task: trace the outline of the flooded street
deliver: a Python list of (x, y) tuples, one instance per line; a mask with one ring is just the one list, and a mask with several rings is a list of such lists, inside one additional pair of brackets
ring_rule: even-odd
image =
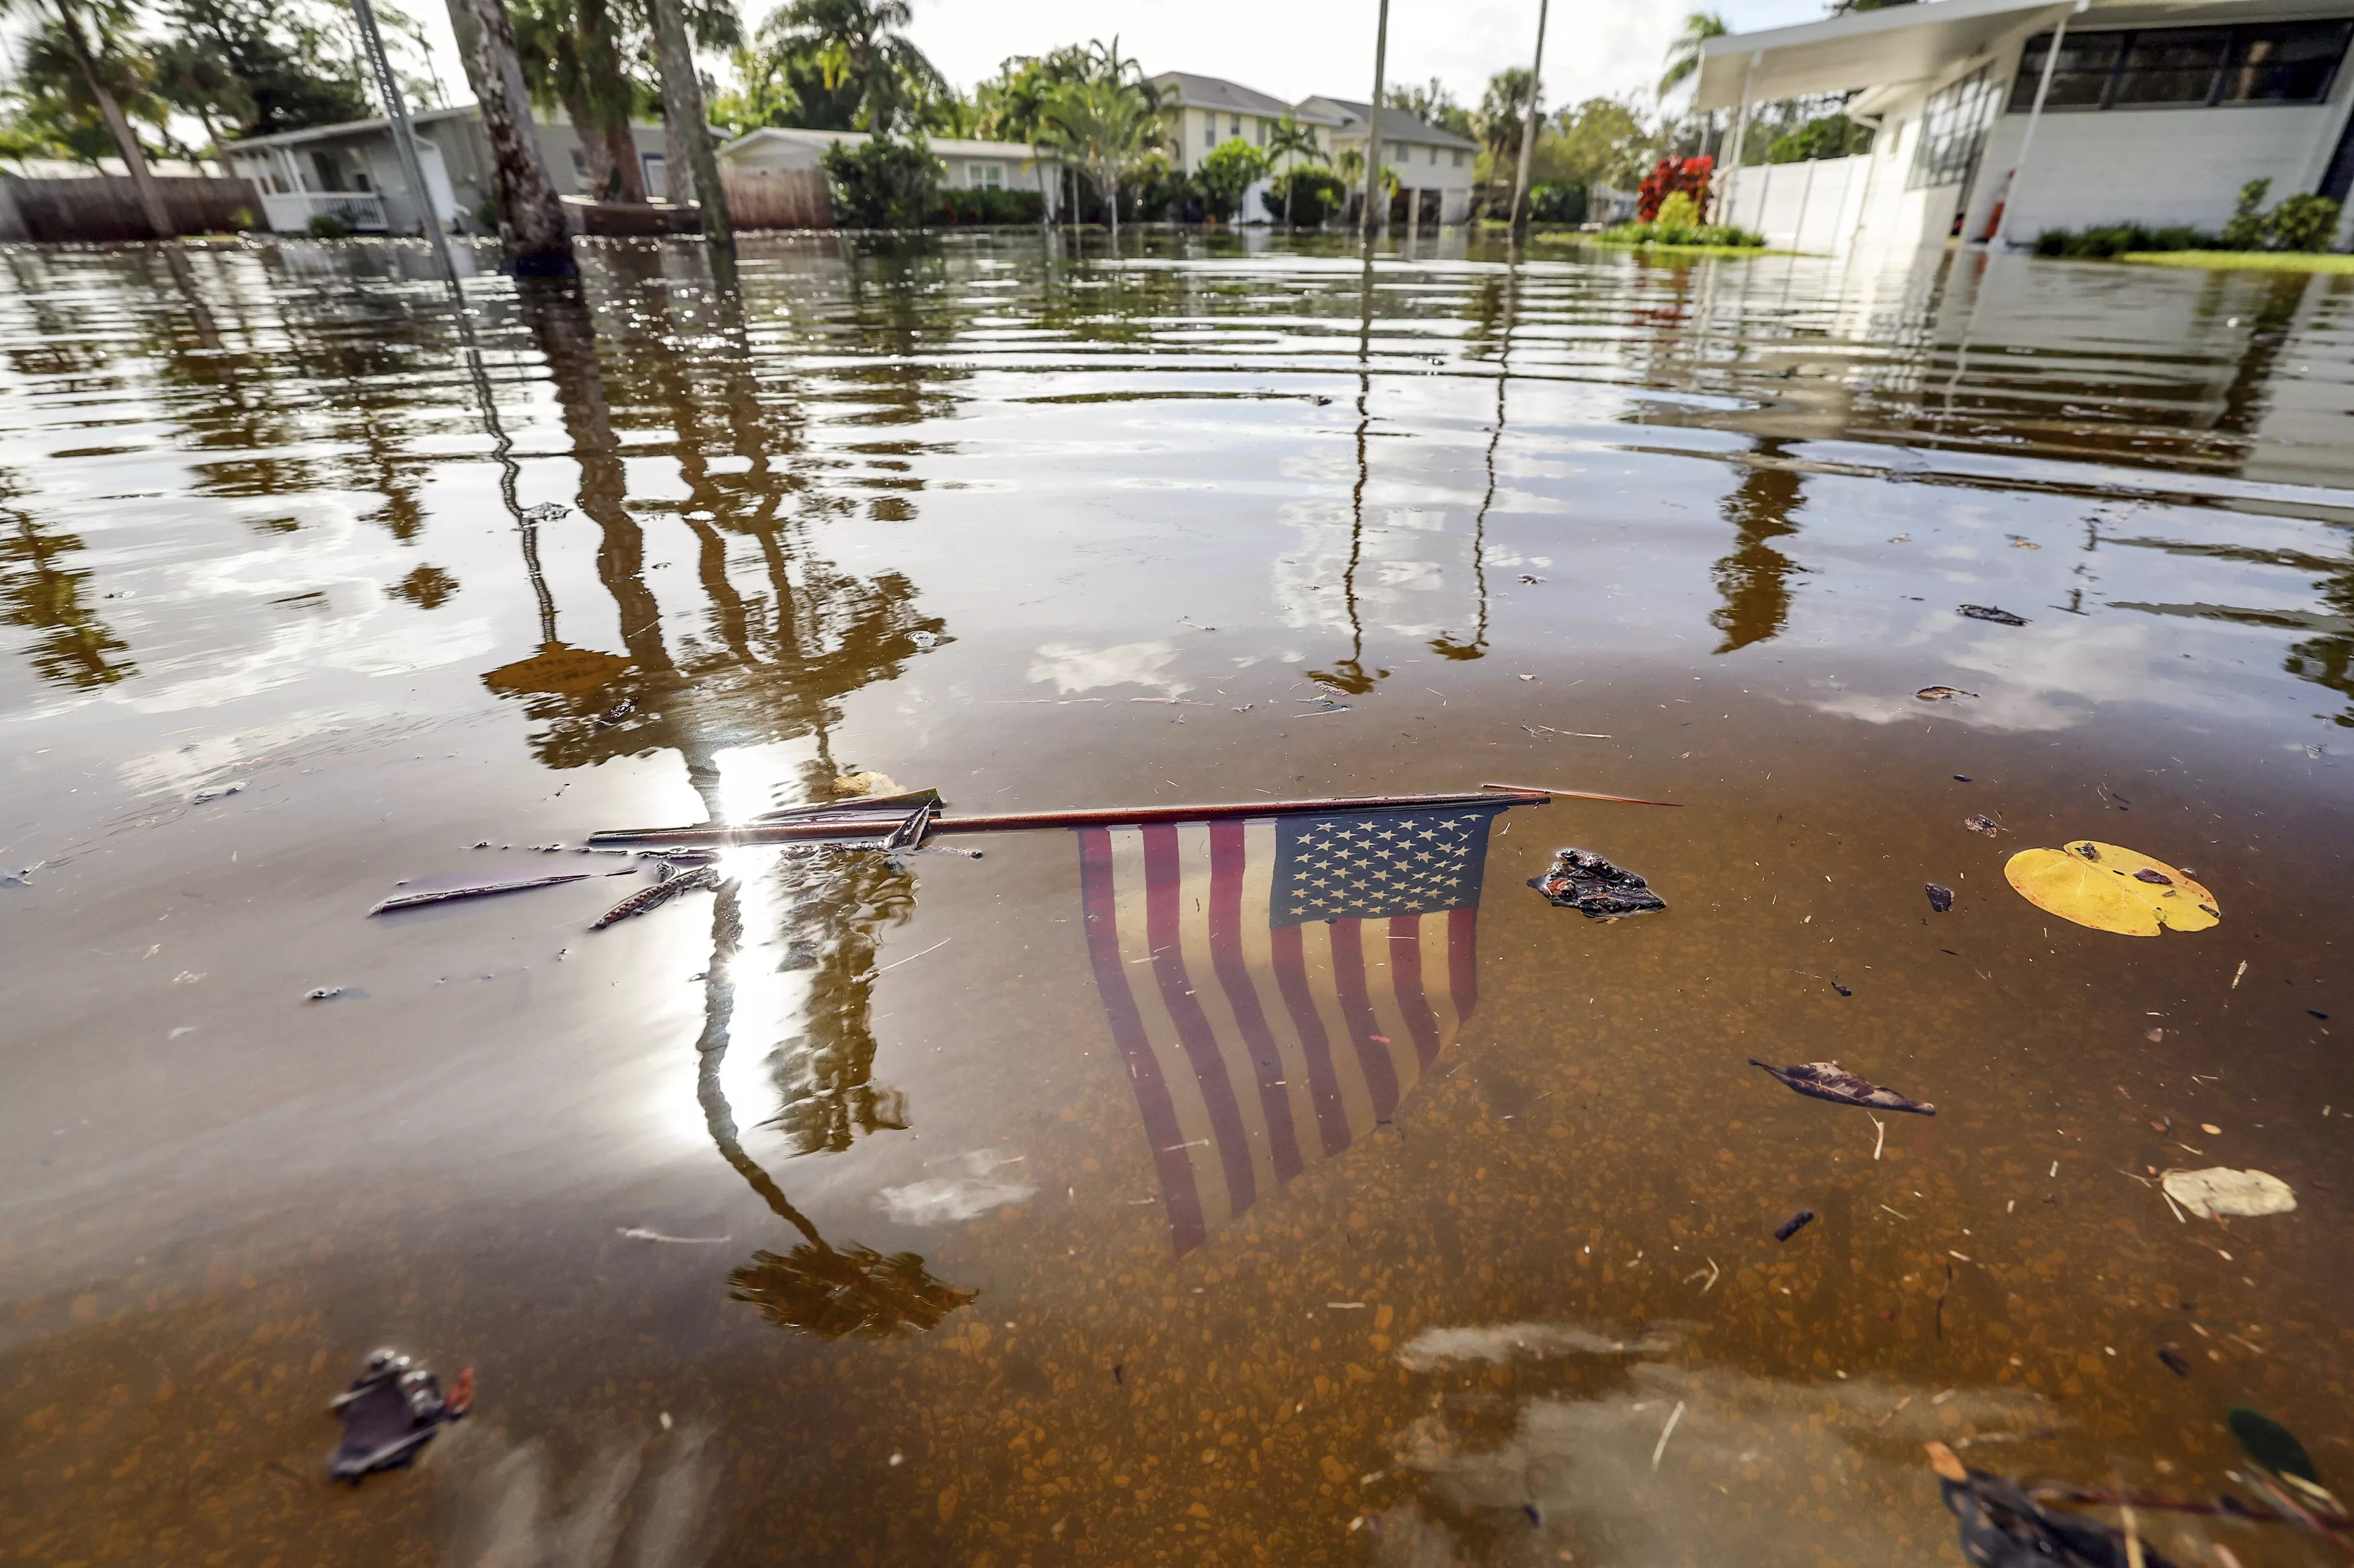
[[(2354, 848), (2354, 280), (1952, 257), (1884, 277), (1801, 256), (1669, 266), (1606, 250), (1348, 249), (1320, 241), (1131, 235), (1128, 250), (1001, 234), (900, 242), (748, 240), (740, 311), (714, 300), (695, 248), (599, 241), (577, 293), (480, 277), (462, 334), (419, 247), (293, 244), (0, 251), (0, 1561), (82, 1565), (1319, 1563), (1932, 1568), (1963, 1563), (1922, 1443), (2032, 1479), (2211, 1499), (2251, 1467), (2224, 1421), (2250, 1406), (2299, 1436), (2326, 1486), (2354, 1487), (2350, 848)], [(1447, 887), (1425, 905), (1310, 908), (1315, 875), (1399, 816), (941, 838), (986, 858), (730, 847), (709, 889), (594, 933), (644, 863), (579, 847), (598, 830), (746, 820), (866, 770), (942, 793), (952, 814), (1469, 791), (1492, 781), (1646, 798), (1417, 812)], [(2142, 851), (2211, 889), (2221, 923), (2139, 940), (2055, 918), (2006, 884), (2009, 856), (2084, 839)], [(382, 1344), (478, 1380), (474, 1407), (405, 1471), (331, 1486), (329, 1402)], [(2145, 1510), (2140, 1539), (2184, 1567), (2342, 1563), (2310, 1531)], [(1524, 885), (1570, 844), (1648, 877), (1666, 913), (1592, 922)], [(2278, 1176), (2296, 1211), (2220, 1224), (2173, 1211), (2158, 1174), (2215, 1165)], [(1836, 1062), (1937, 1112), (1887, 1115), (1795, 1096), (1750, 1063)], [(567, 884), (370, 916), (405, 888), (577, 873)]]

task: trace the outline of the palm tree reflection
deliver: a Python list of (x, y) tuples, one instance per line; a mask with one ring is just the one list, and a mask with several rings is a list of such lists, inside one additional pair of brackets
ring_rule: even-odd
[(737, 885), (725, 883), (715, 899), (712, 960), (705, 980), (705, 1018), (698, 1042), (698, 1095), (708, 1131), (719, 1151), (777, 1215), (800, 1231), (804, 1240), (784, 1255), (762, 1249), (729, 1274), (731, 1298), (751, 1304), (771, 1323), (831, 1340), (849, 1336), (891, 1338), (928, 1330), (978, 1296), (931, 1277), (922, 1257), (910, 1252), (885, 1255), (856, 1244), (837, 1250), (792, 1203), (773, 1179), (745, 1150), (720, 1075), (729, 1043), (734, 1008), (733, 963), (741, 946), (742, 923)]
[(1789, 575), (1806, 570), (1775, 546), (1775, 542), (1799, 531), (1793, 517), (1803, 503), (1801, 475), (1781, 463), (1789, 444), (1778, 439), (1759, 439), (1755, 456), (1765, 461), (1749, 466), (1723, 503), (1724, 516), (1737, 529), (1736, 547), (1714, 565), (1711, 574), (1723, 602), (1708, 619), (1724, 638), (1714, 652), (1722, 655), (1774, 638), (1785, 629), (1790, 609)]

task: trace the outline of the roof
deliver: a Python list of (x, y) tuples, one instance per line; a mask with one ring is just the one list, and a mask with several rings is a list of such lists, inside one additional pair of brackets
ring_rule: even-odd
[[(1384, 141), (1479, 151), (1480, 143), (1429, 124), (1406, 110), (1386, 105), (1381, 114), (1381, 133)], [(1368, 103), (1319, 95), (1303, 102), (1323, 106), (1325, 111), (1338, 117), (1338, 135), (1362, 134), (1372, 109)]]
[[(1019, 142), (931, 137), (926, 143), (936, 155), (966, 158), (1019, 158), (1028, 160), (1053, 161), (1061, 156), (1055, 149)], [(859, 146), (871, 139), (871, 132), (793, 127), (763, 127), (721, 144), (717, 153), (724, 155), (756, 145), (763, 140), (789, 142), (810, 146), (823, 146), (838, 143)]]
[(2073, 0), (1925, 0), (1797, 26), (1712, 38), (1705, 45), (1692, 106), (1701, 111), (1737, 106), (1744, 98), (1756, 102), (1887, 86), (1934, 78), (1968, 58), (1989, 53), (2010, 37), (2050, 25), (2074, 9)]
[[(232, 153), (243, 149), (276, 147), (389, 131), (390, 122), (385, 117), (374, 118), (321, 125), (269, 135), (246, 138), (225, 144), (223, 153)], [(475, 115), (476, 105), (469, 103), (417, 111), (408, 115), (411, 124), (421, 127), (439, 121)]]
[(1163, 90), (1163, 103), (1247, 113), (1276, 120), (1290, 115), (1304, 123), (1334, 123), (1329, 116), (1301, 114), (1281, 100), (1225, 79), (1177, 71), (1165, 71), (1150, 79)]

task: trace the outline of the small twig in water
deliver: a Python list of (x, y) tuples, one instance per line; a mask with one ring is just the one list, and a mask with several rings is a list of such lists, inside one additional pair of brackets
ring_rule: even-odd
[(1651, 1458), (1650, 1468), (1656, 1473), (1669, 1441), (1685, 1408), (1684, 1402), (1679, 1401), (1668, 1420), (1656, 1446)]
[(1873, 1159), (1876, 1162), (1881, 1160), (1884, 1146), (1885, 1126), (1877, 1117), (1872, 1117), (1877, 1131)]
[(881, 967), (875, 972), (878, 974), (923, 956), (949, 944), (954, 938), (946, 938), (931, 947)]

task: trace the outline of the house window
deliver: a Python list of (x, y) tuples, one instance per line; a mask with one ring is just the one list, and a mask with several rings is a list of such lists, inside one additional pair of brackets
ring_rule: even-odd
[(1205, 111), (1203, 117), (1204, 132), (1203, 145), (1205, 150), (1214, 149), (1217, 144), (1215, 115)]
[[(2354, 21), (2340, 19), (2070, 34), (2061, 47), (2045, 102), (2046, 110), (2318, 103), (2326, 100), (2354, 32)], [(2009, 97), (2011, 112), (2031, 110), (2052, 39), (2045, 34), (2028, 42)]]
[(1456, 149), (1453, 154), (1453, 165), (1458, 168), (1461, 168), (1465, 166), (1467, 154), (1462, 149)]
[(1230, 115), (1230, 130), (1229, 133), (1231, 137), (1239, 138), (1243, 133), (1243, 117), (1237, 113)]
[(1257, 144), (1262, 147), (1267, 145), (1269, 135), (1269, 122), (1263, 118), (1256, 121), (1257, 128)]
[(1946, 86), (1929, 97), (1923, 112), (1923, 128), (1906, 182), (1906, 189), (1962, 184), (1974, 171), (2000, 90), (1985, 67), (1977, 71)]
[(999, 189), (1003, 187), (1003, 164), (991, 162), (968, 164), (968, 185), (970, 189)]
[(647, 152), (640, 154), (644, 189), (650, 199), (667, 199), (667, 193), (664, 154)]

